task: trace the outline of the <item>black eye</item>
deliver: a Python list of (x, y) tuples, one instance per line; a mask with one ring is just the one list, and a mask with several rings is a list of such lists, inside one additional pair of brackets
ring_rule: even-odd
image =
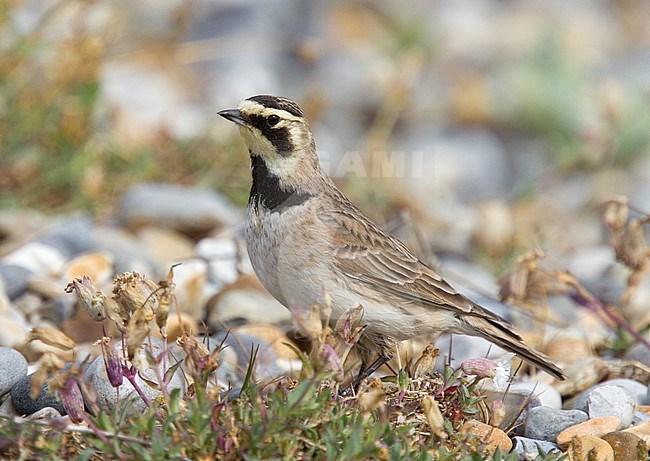
[(277, 125), (280, 121), (280, 117), (276, 115), (270, 115), (267, 119), (266, 121), (269, 126), (273, 126)]

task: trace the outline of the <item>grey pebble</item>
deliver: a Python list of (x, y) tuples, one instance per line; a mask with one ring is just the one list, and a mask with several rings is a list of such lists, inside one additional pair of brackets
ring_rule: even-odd
[(36, 398), (32, 398), (30, 394), (30, 386), (33, 373), (21, 379), (10, 390), (13, 406), (17, 413), (21, 415), (30, 415), (46, 407), (51, 407), (55, 409), (62, 415), (66, 415), (67, 413), (60, 401), (58, 397), (49, 392), (47, 384), (43, 384), (39, 393)]
[[(278, 357), (268, 343), (264, 340), (250, 335), (219, 332), (211, 336), (209, 346), (212, 353), (223, 341), (223, 346), (226, 350), (222, 352), (225, 359), (220, 364), (216, 371), (218, 381), (233, 388), (241, 386), (246, 373), (251, 356), (251, 352), (257, 351), (255, 366), (253, 370), (253, 377), (254, 381), (266, 382), (286, 374), (276, 363)], [(233, 360), (226, 359), (233, 354), (237, 357)]]
[(642, 412), (640, 411), (636, 411), (635, 410), (633, 419), (632, 424), (634, 426), (646, 421), (650, 421), (650, 415)]
[(546, 454), (552, 452), (561, 452), (559, 446), (552, 442), (541, 440), (537, 440), (518, 436), (513, 437), (514, 447), (512, 452), (517, 454), (520, 459), (536, 459), (540, 452)]
[(529, 391), (523, 390), (509, 390), (504, 396), (504, 392), (491, 392), (487, 394), (485, 402), (489, 404), (495, 400), (501, 400), (505, 407), (506, 416), (500, 426), (502, 429), (513, 427), (512, 432), (517, 435), (523, 435), (524, 425), (526, 419), (529, 411), (541, 405), (540, 399)]
[(650, 367), (650, 352), (646, 346), (641, 343), (637, 343), (631, 347), (625, 354), (624, 359), (627, 360), (637, 361), (645, 365)]
[(0, 263), (0, 277), (2, 280), (5, 292), (9, 299), (13, 300), (24, 294), (28, 287), (28, 280), (33, 274), (30, 270), (23, 267), (12, 264)]
[(528, 413), (525, 425), (524, 434), (527, 438), (554, 442), (558, 434), (567, 428), (583, 422), (587, 420), (588, 416), (585, 412), (578, 410), (560, 410), (542, 406), (531, 409)]
[[(131, 410), (140, 412), (146, 409), (145, 403), (137, 394), (132, 384), (125, 377), (118, 389), (114, 388), (108, 378), (103, 357), (100, 355), (89, 365), (86, 371), (86, 380), (95, 393), (95, 400), (100, 409), (108, 412), (112, 410), (119, 402), (135, 398)], [(152, 367), (141, 369), (136, 375), (135, 380), (138, 386), (150, 401), (161, 395), (161, 391), (152, 387), (138, 375), (142, 374), (147, 380), (158, 383), (157, 373)], [(175, 371), (167, 385), (167, 389), (170, 393), (173, 389), (181, 389), (184, 393), (184, 380), (179, 369)], [(159, 338), (151, 337), (153, 356), (159, 355), (163, 350), (163, 343)], [(148, 364), (146, 349), (149, 347), (147, 339), (138, 352), (141, 358), (141, 363)], [(167, 357), (167, 370), (176, 362), (170, 353)], [(115, 343), (115, 350), (121, 353), (122, 347), (119, 341)], [(165, 369), (159, 364), (158, 374), (165, 375)]]
[(136, 228), (146, 224), (155, 224), (165, 228), (170, 228), (189, 235), (205, 233), (213, 228), (236, 224), (241, 218), (241, 212), (221, 196), (213, 191), (202, 189), (168, 184), (154, 183), (136, 185), (127, 190), (120, 201), (119, 210), (119, 218), (122, 224), (130, 228)]
[(619, 378), (617, 379), (608, 380), (590, 387), (580, 393), (573, 404), (572, 408), (587, 412), (587, 398), (592, 391), (600, 387), (612, 385), (618, 386), (628, 390), (632, 393), (636, 405), (644, 405), (648, 398), (648, 386), (645, 385), (630, 379)]
[(22, 354), (14, 349), (6, 347), (0, 347), (0, 397), (8, 392), (9, 392), (16, 383), (27, 375), (28, 363)]
[(94, 246), (92, 237), (93, 233), (93, 224), (89, 218), (82, 214), (76, 214), (55, 225), (50, 228), (36, 240), (57, 249), (63, 255), (68, 259), (80, 253), (92, 250)]
[(609, 385), (599, 387), (588, 394), (587, 401), (587, 405), (589, 417), (593, 419), (604, 416), (616, 416), (621, 420), (621, 424), (618, 429), (624, 429), (630, 426), (633, 420), (635, 407), (634, 396), (630, 390), (616, 385)]

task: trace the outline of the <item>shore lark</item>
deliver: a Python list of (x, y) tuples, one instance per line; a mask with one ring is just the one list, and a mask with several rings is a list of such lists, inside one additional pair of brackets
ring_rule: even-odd
[(326, 292), (331, 297), (332, 317), (334, 322), (357, 303), (363, 306), (364, 333), (356, 347), (362, 361), (358, 382), (372, 373), (395, 353), (398, 341), (426, 335), (434, 341), (441, 333), (455, 333), (481, 337), (511, 352), (559, 379), (563, 379), (562, 371), (545, 356), (524, 344), (507, 321), (476, 304), (458, 292), (435, 271), (422, 262), (401, 242), (375, 224), (338, 189), (320, 166), (312, 133), (303, 112), (296, 103), (281, 97), (259, 95), (243, 100), (236, 109), (222, 110), (219, 115), (237, 124), (251, 159), (252, 184), (247, 210), (246, 239), (251, 263), (258, 277), (271, 294), (288, 309), (306, 312), (315, 304), (323, 305)]

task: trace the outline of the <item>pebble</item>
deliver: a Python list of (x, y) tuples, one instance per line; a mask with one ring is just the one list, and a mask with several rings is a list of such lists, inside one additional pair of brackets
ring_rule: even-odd
[(76, 277), (88, 276), (96, 286), (100, 287), (110, 282), (114, 274), (114, 259), (112, 255), (105, 251), (94, 251), (81, 254), (73, 258), (64, 265), (61, 271), (60, 279), (68, 283)]
[(25, 319), (22, 313), (14, 311), (0, 316), (0, 325), (2, 326), (0, 329), (0, 346), (11, 347), (17, 347), (24, 344), (27, 335), (31, 329), (30, 326)]
[[(141, 412), (145, 410), (146, 406), (144, 402), (136, 393), (131, 383), (125, 377), (121, 386), (117, 389), (112, 386), (108, 378), (103, 357), (100, 355), (89, 365), (86, 371), (86, 379), (95, 393), (97, 406), (104, 411), (110, 411), (121, 401), (135, 398), (131, 411)], [(164, 375), (165, 371), (160, 363), (158, 373), (152, 368), (140, 369), (135, 378), (136, 383), (150, 401), (163, 394), (159, 390), (152, 388), (138, 375), (143, 374), (148, 381), (158, 383), (157, 374)], [(176, 370), (167, 385), (168, 392), (177, 389), (184, 391), (184, 380), (180, 371)], [(151, 341), (154, 356), (161, 353), (163, 349), (163, 342), (152, 336)], [(146, 351), (149, 343), (146, 339), (138, 353), (141, 358), (140, 363), (147, 364)], [(121, 354), (122, 346), (118, 340), (115, 344), (115, 350)], [(175, 363), (170, 353), (167, 361), (168, 367)]]
[(193, 259), (184, 261), (173, 269), (174, 294), (176, 298), (178, 309), (196, 319), (201, 319), (205, 318), (206, 293), (205, 288), (208, 268), (206, 262), (199, 259)]
[(534, 439), (554, 442), (562, 431), (583, 422), (587, 421), (588, 415), (582, 411), (576, 410), (562, 410), (541, 406), (540, 407), (532, 408), (528, 413), (526, 421), (524, 435), (529, 438)]
[(214, 229), (235, 224), (241, 221), (241, 212), (218, 194), (211, 190), (161, 183), (136, 184), (126, 191), (120, 201), (119, 208), (119, 219), (121, 224), (131, 229), (136, 229), (146, 225), (153, 225), (163, 228), (170, 228), (189, 236), (204, 235)]
[(535, 396), (524, 390), (510, 390), (504, 395), (503, 391), (495, 392), (487, 392), (485, 402), (490, 405), (493, 400), (501, 400), (505, 408), (505, 417), (499, 426), (505, 428), (512, 426), (514, 427), (513, 432), (517, 435), (523, 435), (524, 423), (530, 410), (541, 405), (540, 400)]
[(486, 445), (486, 450), (492, 452), (499, 447), (502, 453), (510, 451), (513, 445), (512, 441), (505, 432), (498, 428), (493, 427), (476, 420), (468, 420), (463, 425), (460, 432), (471, 434), (475, 436)]
[[(545, 353), (551, 358), (560, 361), (564, 364), (568, 364), (583, 359), (591, 357), (594, 355), (593, 347), (586, 338), (575, 336), (563, 335), (552, 339), (545, 347)], [(571, 355), (565, 352), (571, 350)]]
[(540, 405), (546, 407), (557, 409), (562, 409), (562, 398), (558, 391), (552, 386), (540, 381), (524, 381), (513, 383), (510, 387), (511, 391), (527, 392), (539, 399)]
[(132, 272), (132, 271), (147, 275), (152, 275), (156, 273), (156, 266), (151, 257), (140, 242), (131, 233), (121, 229), (109, 227), (96, 228), (95, 234), (96, 250), (108, 252), (113, 257), (114, 263), (114, 269), (116, 273)]
[(10, 391), (13, 386), (27, 375), (28, 364), (24, 356), (14, 349), (6, 347), (0, 347), (0, 397)]
[(591, 419), (563, 430), (557, 435), (556, 442), (561, 448), (565, 449), (573, 438), (585, 435), (591, 435), (597, 437), (601, 436), (607, 433), (616, 431), (621, 423), (620, 419), (614, 416), (605, 416), (602, 417)]
[(215, 284), (219, 289), (226, 285), (236, 282), (239, 277), (238, 261), (239, 259), (239, 252), (236, 241), (231, 238), (214, 238), (208, 237), (199, 241), (195, 247), (196, 256), (201, 258), (207, 261), (209, 266), (208, 279), (211, 283)]
[(614, 461), (614, 449), (605, 441), (592, 435), (583, 435), (572, 440), (568, 448), (569, 460), (574, 461)]
[(35, 419), (33, 420), (42, 419), (53, 419), (62, 417), (62, 414), (56, 409), (52, 407), (45, 407), (33, 413), (33, 414), (29, 415), (29, 419)]
[(239, 326), (232, 331), (236, 335), (246, 335), (262, 339), (268, 343), (273, 349), (278, 358), (281, 358), (291, 360), (297, 360), (298, 357), (294, 351), (286, 344), (291, 344), (291, 340), (278, 328), (275, 326), (270, 324), (257, 323)]
[(50, 393), (47, 384), (42, 384), (39, 394), (33, 399), (30, 394), (30, 386), (32, 373), (17, 382), (11, 389), (10, 393), (13, 406), (16, 412), (20, 415), (30, 415), (46, 407), (51, 407), (55, 409), (62, 415), (66, 415), (67, 413), (60, 401), (58, 397)]
[(536, 459), (541, 451), (542, 453), (561, 452), (559, 446), (552, 442), (541, 440), (536, 440), (524, 437), (517, 436), (513, 437), (514, 447), (514, 451), (520, 458), (527, 459)]
[(624, 429), (631, 425), (633, 420), (635, 407), (634, 396), (628, 389), (613, 385), (601, 386), (593, 390), (588, 394), (587, 403), (588, 413), (590, 418), (595, 418), (612, 415), (618, 417), (621, 421), (621, 425), (618, 429)]
[(643, 439), (646, 443), (648, 445), (648, 449), (650, 449), (650, 421), (644, 421), (634, 426), (627, 428), (623, 432), (631, 433), (637, 435)]
[(648, 400), (648, 396), (650, 392), (650, 387), (632, 379), (618, 378), (614, 379), (610, 379), (588, 389), (581, 396), (574, 406), (580, 405), (586, 408), (586, 398), (591, 391), (600, 387), (612, 385), (621, 387), (629, 391), (633, 396), (635, 405), (643, 405), (650, 404)]
[(152, 226), (145, 226), (137, 230), (137, 235), (138, 239), (143, 245), (160, 270), (164, 270), (174, 263), (181, 260), (194, 257), (193, 241), (180, 233), (173, 230)]
[(637, 435), (627, 432), (611, 432), (600, 437), (607, 442), (613, 448), (614, 456), (614, 461), (646, 461), (647, 451), (646, 445), (643, 439)]
[(641, 422), (650, 420), (650, 405), (637, 405), (635, 408), (634, 418), (633, 421), (633, 425), (639, 424)]
[(80, 253), (90, 251), (94, 248), (93, 235), (93, 224), (89, 217), (81, 213), (78, 213), (68, 217), (64, 217), (62, 221), (51, 226), (42, 235), (38, 237), (37, 241), (56, 249), (65, 259), (69, 259)]
[(625, 360), (637, 361), (649, 367), (650, 367), (650, 353), (645, 345), (640, 343), (637, 343), (632, 346), (626, 353), (624, 357)]
[(253, 379), (259, 382), (266, 383), (287, 373), (277, 365), (277, 356), (269, 343), (262, 339), (250, 335), (219, 332), (209, 338), (209, 348), (212, 353), (223, 341), (223, 348), (220, 354), (220, 366), (216, 369), (217, 378), (223, 387), (239, 388), (243, 382), (251, 357), (251, 353), (257, 352), (253, 374)]
[(24, 294), (28, 287), (28, 282), (33, 273), (32, 271), (24, 267), (18, 265), (2, 262), (0, 265), (0, 277), (6, 295), (10, 300), (14, 300)]
[(7, 395), (2, 402), (0, 406), (0, 415), (7, 417), (20, 416), (16, 411), (14, 407), (13, 406), (12, 400), (10, 395)]
[[(49, 245), (35, 241), (31, 241), (4, 257), (3, 264), (7, 264), (22, 267), (38, 277), (47, 277), (59, 272), (66, 260), (63, 254), (57, 249)], [(4, 284), (9, 285), (6, 279)]]
[(223, 324), (237, 320), (242, 320), (250, 323), (285, 324), (292, 324), (291, 312), (281, 304), (266, 291), (256, 277), (243, 274), (236, 282), (228, 286), (212, 297), (207, 304), (207, 322), (209, 327), (215, 330), (223, 329)]

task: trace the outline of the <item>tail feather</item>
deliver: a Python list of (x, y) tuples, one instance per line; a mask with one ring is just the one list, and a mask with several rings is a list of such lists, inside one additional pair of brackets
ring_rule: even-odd
[(516, 354), (529, 363), (540, 368), (560, 380), (564, 380), (565, 376), (560, 368), (551, 362), (551, 359), (525, 344), (517, 334), (511, 331), (508, 324), (504, 322), (498, 322), (490, 318), (485, 318), (477, 316), (465, 316), (463, 319), (465, 326), (464, 333), (469, 335), (482, 337), (508, 351)]

